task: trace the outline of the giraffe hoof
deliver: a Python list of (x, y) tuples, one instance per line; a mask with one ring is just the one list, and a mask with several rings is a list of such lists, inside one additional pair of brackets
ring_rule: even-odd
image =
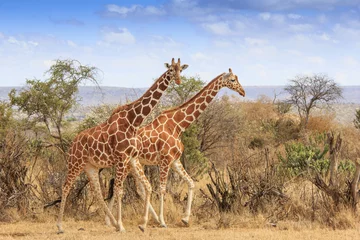
[(59, 230), (57, 233), (59, 236), (59, 234), (63, 234), (65, 232), (63, 230)]
[(138, 226), (141, 231), (144, 232), (145, 232), (145, 227), (141, 225)]
[(164, 223), (159, 225), (161, 226), (159, 227), (163, 228), (167, 228), (167, 225)]
[(187, 227), (189, 226), (189, 224), (188, 220), (184, 219), (181, 220), (183, 224)]
[(125, 233), (126, 232), (125, 228), (116, 228), (116, 231), (121, 233)]

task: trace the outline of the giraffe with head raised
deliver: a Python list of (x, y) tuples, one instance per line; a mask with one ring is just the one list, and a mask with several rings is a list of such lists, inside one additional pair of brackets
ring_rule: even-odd
[[(171, 168), (177, 172), (188, 184), (188, 194), (187, 205), (184, 218), (182, 218), (182, 222), (187, 226), (190, 217), (193, 194), (194, 183), (181, 164), (180, 159), (184, 149), (180, 136), (200, 115), (217, 94), (222, 87), (227, 87), (237, 92), (242, 96), (245, 96), (245, 92), (238, 80), (238, 77), (229, 68), (229, 73), (222, 73), (211, 81), (197, 94), (185, 103), (175, 108), (163, 112), (149, 124), (139, 129), (137, 136), (140, 140), (141, 144), (138, 157), (140, 161), (135, 164), (131, 170), (136, 177), (137, 173), (132, 169), (141, 169), (140, 164), (145, 165), (158, 165), (160, 169), (160, 208), (159, 217), (160, 226), (166, 227), (163, 215), (164, 198), (169, 169)], [(144, 186), (137, 182), (142, 198), (144, 195)], [(156, 220), (158, 218), (150, 203), (149, 208)]]
[[(89, 179), (98, 200), (101, 203), (106, 215), (110, 218), (111, 224), (115, 227), (117, 231), (125, 231), (121, 218), (121, 201), (123, 193), (123, 182), (127, 175), (130, 165), (135, 166), (140, 145), (139, 141), (136, 137), (136, 133), (142, 122), (147, 117), (158, 102), (160, 98), (169, 85), (172, 80), (179, 84), (181, 83), (181, 72), (189, 66), (187, 65), (180, 65), (180, 58), (176, 63), (173, 58), (171, 64), (165, 63), (167, 71), (159, 77), (151, 87), (137, 100), (116, 108), (108, 119), (103, 123), (79, 133), (74, 139), (69, 151), (68, 161), (68, 174), (62, 190), (62, 199), (57, 224), (59, 233), (63, 233), (62, 223), (62, 219), (67, 196), (77, 176), (84, 170)], [(114, 217), (104, 201), (101, 193), (98, 175), (99, 168), (107, 168), (115, 166), (116, 173), (115, 182), (115, 195), (118, 199), (118, 204), (117, 221)], [(137, 169), (132, 167), (140, 179), (136, 179), (145, 187), (145, 197), (144, 216), (143, 223), (138, 227), (143, 231), (145, 230), (148, 218), (148, 210), (150, 202), (151, 186), (147, 180), (142, 169)]]

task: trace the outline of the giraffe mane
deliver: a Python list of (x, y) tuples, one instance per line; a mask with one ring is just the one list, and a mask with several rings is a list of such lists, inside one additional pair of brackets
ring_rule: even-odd
[(203, 93), (207, 88), (210, 85), (216, 81), (222, 76), (226, 73), (223, 73), (219, 75), (212, 80), (195, 95), (189, 99), (189, 100), (182, 104), (176, 107), (163, 111), (162, 114), (165, 114), (176, 111), (182, 108), (187, 105), (190, 101), (191, 102)]

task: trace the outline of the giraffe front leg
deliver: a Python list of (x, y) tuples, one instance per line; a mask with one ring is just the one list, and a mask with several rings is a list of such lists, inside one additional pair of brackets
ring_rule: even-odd
[[(145, 189), (143, 185), (139, 180), (140, 179), (138, 175), (137, 177), (135, 172), (134, 174), (134, 171), (132, 171), (134, 175), (137, 189), (137, 191), (143, 201), (145, 201)], [(152, 205), (150, 201), (149, 210), (149, 211), (155, 220), (160, 224), (160, 222), (159, 218)]]
[(116, 168), (116, 175), (114, 187), (114, 193), (118, 201), (117, 212), (117, 222), (119, 226), (119, 230), (120, 232), (124, 232), (126, 231), (124, 227), (123, 228), (122, 217), (122, 207), (123, 187), (124, 180), (125, 180), (127, 176), (129, 171), (129, 167), (124, 164), (128, 161), (125, 161), (125, 163), (119, 163)]
[(144, 209), (143, 222), (142, 224), (138, 226), (141, 231), (144, 232), (146, 228), (148, 220), (148, 216), (150, 204), (150, 200), (152, 189), (152, 188), (144, 173), (143, 169), (141, 165), (138, 160), (139, 159), (131, 159), (131, 168), (132, 168), (136, 178), (138, 179), (139, 183), (143, 186), (145, 190), (144, 205)]
[(167, 228), (167, 226), (164, 220), (164, 197), (166, 193), (167, 177), (168, 179), (169, 166), (167, 165), (161, 165), (160, 168), (160, 208), (159, 213), (160, 223), (160, 227)]
[(185, 215), (182, 219), (182, 221), (187, 227), (189, 224), (189, 220), (191, 212), (191, 207), (193, 199), (193, 192), (194, 186), (195, 188), (194, 182), (185, 170), (179, 159), (175, 161), (174, 161), (171, 166), (173, 170), (174, 170), (187, 182), (188, 186), (188, 193), (187, 206), (185, 211)]
[[(112, 213), (113, 206), (115, 201), (115, 198), (116, 194), (112, 194), (114, 195), (112, 196), (108, 205), (108, 207)], [(111, 222), (109, 216), (107, 215), (105, 215), (105, 222), (107, 226), (111, 226)]]
[(85, 171), (89, 179), (95, 193), (95, 197), (96, 197), (98, 202), (102, 205), (103, 210), (105, 213), (105, 215), (108, 215), (110, 219), (111, 224), (115, 227), (118, 232), (120, 230), (120, 226), (119, 225), (116, 221), (114, 217), (103, 198), (101, 191), (100, 183), (99, 182), (98, 169), (90, 164), (87, 164), (85, 167)]

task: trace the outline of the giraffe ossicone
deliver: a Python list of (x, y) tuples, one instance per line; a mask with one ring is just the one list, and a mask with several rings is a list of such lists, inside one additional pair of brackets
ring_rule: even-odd
[[(151, 87), (137, 100), (131, 103), (117, 107), (106, 121), (92, 128), (85, 130), (77, 135), (74, 139), (69, 151), (69, 155), (67, 160), (68, 166), (68, 173), (62, 191), (62, 196), (57, 225), (59, 234), (63, 232), (62, 221), (67, 196), (77, 176), (84, 170), (89, 179), (95, 193), (96, 198), (101, 205), (105, 212), (105, 215), (109, 217), (111, 224), (115, 227), (117, 231), (126, 231), (122, 224), (121, 213), (121, 201), (123, 193), (123, 182), (127, 175), (131, 165), (136, 166), (138, 152), (140, 145), (136, 133), (146, 116), (148, 116), (160, 99), (172, 80), (179, 84), (181, 83), (181, 72), (189, 66), (187, 65), (180, 65), (180, 58), (176, 63), (173, 58), (171, 64), (166, 64), (167, 71), (159, 77)], [(100, 168), (107, 168), (115, 166), (116, 172), (114, 191), (116, 198), (118, 198), (118, 207), (117, 218), (116, 220), (103, 199), (100, 188), (98, 172)], [(143, 223), (138, 227), (144, 232), (148, 219), (148, 211), (150, 203), (151, 185), (147, 180), (142, 169), (138, 169), (131, 167), (139, 178), (138, 180), (145, 188)]]
[[(135, 167), (130, 170), (141, 168), (140, 164), (147, 165), (158, 165), (160, 169), (160, 201), (159, 218), (150, 203), (149, 207), (151, 212), (155, 219), (159, 219), (161, 227), (167, 227), (164, 218), (164, 196), (166, 192), (166, 187), (169, 170), (171, 168), (179, 174), (188, 184), (188, 193), (187, 206), (185, 211), (185, 215), (181, 221), (186, 225), (188, 225), (191, 212), (191, 207), (193, 196), (194, 182), (180, 162), (180, 158), (184, 150), (184, 147), (181, 141), (181, 135), (200, 115), (207, 107), (217, 94), (222, 87), (227, 87), (237, 92), (244, 97), (245, 91), (239, 82), (237, 77), (230, 68), (228, 73), (222, 73), (211, 81), (198, 93), (189, 100), (181, 105), (172, 109), (164, 111), (149, 124), (139, 129), (137, 135), (140, 140), (139, 155), (138, 154), (139, 161)], [(138, 182), (141, 191), (140, 196), (144, 196), (143, 192), (144, 186), (141, 186), (141, 182)]]

